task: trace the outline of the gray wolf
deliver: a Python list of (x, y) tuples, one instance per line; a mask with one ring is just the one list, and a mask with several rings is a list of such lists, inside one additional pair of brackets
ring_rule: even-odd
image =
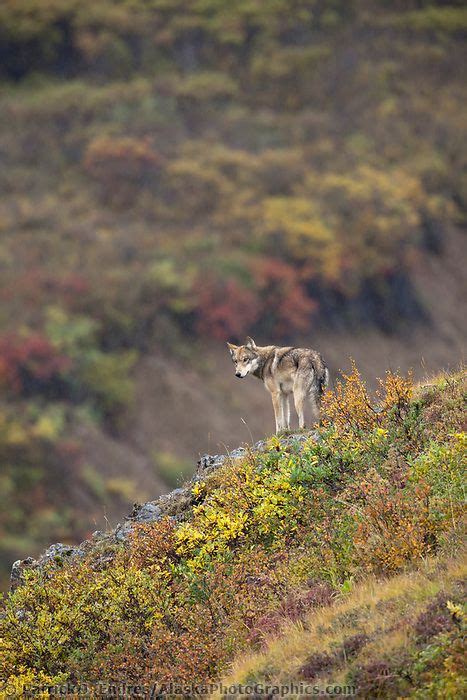
[(231, 343), (227, 343), (235, 368), (236, 377), (243, 378), (250, 374), (262, 380), (271, 395), (275, 415), (276, 433), (290, 429), (290, 397), (292, 393), (300, 429), (305, 428), (305, 401), (310, 401), (313, 422), (319, 422), (319, 410), (321, 397), (329, 381), (329, 372), (320, 354), (315, 350), (295, 347), (257, 346), (254, 340), (248, 336), (244, 345), (238, 346)]

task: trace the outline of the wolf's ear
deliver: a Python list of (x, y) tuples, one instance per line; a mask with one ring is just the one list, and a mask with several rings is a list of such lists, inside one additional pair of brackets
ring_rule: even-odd
[(228, 342), (227, 341), (227, 346), (229, 350), (231, 355), (233, 356), (235, 351), (238, 349), (238, 346), (235, 345)]
[(246, 347), (248, 347), (250, 349), (255, 350), (257, 347), (255, 341), (249, 336), (247, 336), (246, 341)]

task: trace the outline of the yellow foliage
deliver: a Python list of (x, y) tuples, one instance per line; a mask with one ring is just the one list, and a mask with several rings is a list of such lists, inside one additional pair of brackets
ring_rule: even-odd
[(263, 219), (260, 234), (268, 236), (274, 240), (279, 239), (281, 243), (295, 259), (307, 262), (312, 265), (316, 265), (316, 269), (330, 279), (335, 279), (338, 271), (335, 261), (340, 259), (341, 249), (333, 227), (328, 225), (321, 217), (316, 204), (308, 198), (302, 197), (274, 197), (265, 200), (263, 206)]
[(350, 373), (341, 373), (343, 379), (336, 382), (335, 390), (326, 392), (323, 399), (323, 409), (325, 416), (324, 424), (330, 427), (340, 436), (351, 435), (358, 437), (364, 431), (374, 431), (373, 435), (379, 440), (388, 436), (386, 423), (390, 413), (395, 412), (397, 419), (401, 420), (410, 403), (413, 393), (413, 382), (411, 372), (405, 378), (388, 370), (384, 379), (379, 379), (379, 389), (376, 393), (377, 402), (373, 402), (358, 369), (352, 359)]
[(362, 431), (371, 430), (379, 424), (379, 416), (372, 403), (369, 393), (353, 360), (351, 364), (351, 372), (347, 374), (342, 372), (343, 381), (338, 381), (333, 392), (329, 391), (325, 393), (323, 400), (323, 411), (325, 415), (325, 424), (332, 427), (335, 432), (340, 435), (357, 434)]

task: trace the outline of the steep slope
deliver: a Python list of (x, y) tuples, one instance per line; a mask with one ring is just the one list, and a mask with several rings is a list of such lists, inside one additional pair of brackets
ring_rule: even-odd
[(223, 679), (222, 684), (226, 689), (235, 686), (255, 686), (265, 694), (273, 692), (273, 688), (308, 688), (335, 694), (365, 698), (455, 698), (463, 695), (467, 689), (465, 673), (465, 584), (467, 580), (467, 562), (463, 553), (456, 559), (430, 558), (410, 572), (383, 581), (372, 578), (367, 582), (356, 585), (349, 595), (339, 594), (320, 609), (305, 613), (298, 621), (285, 611), (278, 631), (271, 635), (263, 651), (237, 661), (230, 676)]
[[(288, 682), (296, 673), (305, 680), (353, 684), (367, 697), (423, 696), (448, 697), (462, 689), (462, 588), (463, 484), (465, 449), (465, 372), (442, 375), (414, 388), (409, 379), (389, 373), (380, 384), (379, 404), (374, 407), (356, 368), (325, 397), (326, 424), (316, 433), (277, 438), (222, 458), (204, 458), (193, 481), (169, 496), (136, 508), (131, 518), (113, 532), (101, 533), (74, 550), (54, 546), (41, 561), (18, 564), (14, 572), (15, 590), (6, 600), (0, 618), (4, 677), (10, 687), (24, 693), (30, 687), (85, 683), (97, 695), (100, 683), (139, 684), (151, 689), (175, 683), (199, 685), (217, 681), (233, 667), (233, 681)], [(322, 637), (318, 650), (309, 649), (317, 629)]]

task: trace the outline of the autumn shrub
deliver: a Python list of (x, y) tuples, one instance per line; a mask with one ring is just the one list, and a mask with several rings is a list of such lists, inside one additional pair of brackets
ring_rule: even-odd
[(301, 181), (305, 174), (306, 168), (303, 156), (298, 150), (288, 149), (265, 149), (258, 155), (255, 165), (255, 173), (259, 181), (260, 186), (266, 195), (271, 196), (289, 195), (293, 193), (293, 188)]
[(95, 286), (90, 294), (80, 301), (78, 318), (87, 317), (92, 326), (92, 344), (103, 351), (112, 353), (147, 352), (157, 342), (162, 344), (168, 349), (180, 337), (182, 324), (189, 330), (189, 318), (196, 301), (192, 291), (197, 275), (197, 270), (194, 264), (188, 263), (185, 267), (171, 255), (164, 255), (155, 253), (142, 266), (139, 260), (129, 262), (125, 271), (116, 275), (112, 269), (101, 275), (102, 284)]
[(238, 87), (235, 79), (222, 72), (208, 71), (200, 71), (188, 75), (176, 83), (174, 91), (178, 107), (188, 128), (192, 131), (198, 131), (204, 124), (207, 112), (212, 115), (219, 111), (238, 95)]
[[(368, 165), (362, 165), (357, 176), (348, 170), (349, 163), (338, 173), (333, 162), (333, 172), (308, 175), (287, 193), (277, 193), (263, 198), (252, 222), (255, 238), (267, 253), (280, 251), (283, 257), (299, 268), (311, 288), (319, 288), (322, 284), (350, 302), (361, 296), (381, 295), (383, 304), (387, 302), (392, 277), (408, 271), (413, 263), (415, 249), (422, 244), (423, 221), (429, 216), (442, 222), (444, 214), (443, 201), (428, 194), (424, 189), (419, 179), (408, 171), (399, 169), (390, 174)], [(407, 284), (404, 294), (409, 298), (412, 292)], [(392, 314), (389, 305), (386, 313)], [(283, 172), (278, 162), (278, 172)], [(373, 223), (369, 232), (369, 220)]]
[(123, 36), (119, 36), (112, 27), (99, 27), (96, 31), (95, 27), (82, 27), (76, 33), (75, 43), (76, 49), (79, 53), (83, 68), (91, 72), (105, 73), (111, 79), (125, 78), (130, 75), (135, 66), (134, 55), (130, 46)]
[(262, 309), (259, 320), (261, 332), (267, 336), (286, 336), (299, 332), (305, 332), (309, 327), (311, 318), (318, 308), (318, 303), (309, 296), (304, 283), (299, 277), (293, 267), (275, 258), (264, 258), (251, 264), (252, 282), (261, 302)]
[[(258, 175), (260, 185), (263, 181), (263, 175), (258, 172), (261, 160), (256, 154), (241, 148), (233, 148), (229, 147), (225, 144), (217, 144), (207, 143), (199, 139), (198, 140), (189, 142), (182, 151), (193, 158), (206, 160), (209, 167), (217, 171), (231, 182), (235, 182), (239, 187), (255, 188), (258, 184)], [(265, 165), (263, 172), (266, 177), (270, 169)]]
[(416, 623), (416, 631), (418, 638), (419, 649), (414, 659), (410, 670), (413, 684), (417, 689), (413, 694), (414, 698), (433, 697), (449, 698), (464, 693), (467, 688), (464, 663), (465, 651), (466, 610), (465, 603), (460, 600), (447, 599), (447, 596), (438, 595), (428, 607), (426, 611), (419, 616)]
[(334, 392), (326, 392), (323, 401), (323, 410), (327, 421), (339, 436), (357, 436), (378, 426), (379, 417), (368, 390), (355, 364), (353, 362), (351, 374), (342, 374), (343, 381), (337, 381)]
[(369, 471), (368, 480), (361, 483), (360, 487), (362, 495), (358, 502), (361, 506), (358, 529), (355, 536), (356, 554), (359, 559), (364, 555), (365, 566), (374, 571), (397, 571), (408, 561), (433, 553), (438, 541), (439, 530), (446, 526), (446, 521), (438, 522), (430, 507), (430, 486), (419, 483), (413, 488), (390, 484), (376, 473)]
[(217, 278), (213, 275), (198, 282), (195, 291), (197, 295), (196, 309), (198, 330), (223, 340), (242, 336), (254, 323), (263, 335), (287, 337), (293, 333), (307, 331), (311, 319), (318, 308), (318, 303), (308, 295), (305, 285), (292, 266), (275, 258), (265, 257), (261, 259), (245, 263), (241, 261), (235, 278), (233, 274), (227, 280)]
[(175, 220), (179, 217), (198, 217), (209, 214), (220, 205), (223, 196), (228, 185), (224, 178), (214, 168), (202, 167), (197, 161), (179, 158), (168, 164), (164, 184), (164, 189), (167, 211), (167, 216)]
[(64, 377), (72, 366), (71, 359), (60, 353), (48, 339), (40, 334), (32, 333), (24, 337), (17, 335), (5, 335), (0, 338), (0, 381), (12, 392), (21, 395), (27, 395), (54, 390), (60, 394), (63, 390)]
[[(326, 456), (353, 476), (344, 488), (357, 525), (354, 538), (356, 556), (372, 571), (395, 571), (411, 560), (435, 551), (443, 539), (443, 532), (457, 526), (461, 518), (460, 512), (461, 494), (458, 490), (461, 467), (462, 436), (448, 438), (447, 443), (434, 447), (423, 436), (424, 419), (419, 405), (413, 399), (412, 379), (388, 372), (376, 393), (377, 403), (373, 402), (354, 364), (351, 373), (343, 375), (345, 382), (337, 382), (335, 391), (326, 393), (323, 404), (327, 415), (326, 423), (334, 453)], [(364, 476), (355, 470), (355, 460), (365, 466)], [(433, 449), (439, 450), (438, 459), (428, 467)]]
[(401, 16), (393, 18), (393, 25), (415, 32), (426, 32), (430, 34), (450, 35), (458, 33), (462, 35), (465, 31), (467, 27), (467, 15), (464, 8), (454, 6), (438, 7), (434, 3), (433, 6), (429, 6), (417, 9), (412, 9)]
[[(205, 4), (120, 2), (117, 7), (102, 0), (46, 4), (32, 0), (26, 6), (8, 1), (0, 7), (2, 73), (11, 79), (32, 78), (2, 95), (5, 160), (4, 174), (13, 190), (3, 204), (6, 227), (36, 230), (30, 242), (37, 255), (66, 224), (67, 236), (38, 267), (71, 275), (84, 236), (89, 253), (82, 264), (92, 300), (100, 295), (101, 267), (114, 294), (109, 301), (108, 336), (115, 328), (120, 305), (128, 292), (126, 272), (129, 259), (138, 259), (136, 278), (151, 261), (146, 251), (158, 248), (175, 256), (181, 269), (189, 262), (201, 278), (207, 266), (240, 250), (259, 265), (265, 256), (290, 264), (311, 300), (326, 313), (348, 321), (354, 308), (362, 309), (358, 320), (391, 328), (401, 318), (425, 319), (421, 302), (409, 278), (429, 239), (439, 238), (439, 253), (450, 223), (461, 223), (465, 206), (462, 145), (461, 86), (454, 67), (462, 64), (460, 32), (454, 31), (456, 20), (462, 28), (462, 12), (459, 8), (398, 6), (396, 10), (370, 2), (307, 3), (291, 8), (282, 0), (270, 6)], [(21, 302), (21, 312), (32, 316), (45, 299), (37, 281), (34, 303)], [(400, 30), (406, 22), (413, 40), (402, 46), (389, 39), (396, 25)], [(136, 294), (120, 316), (121, 327), (139, 312)], [(355, 61), (347, 61), (339, 33), (347, 26)], [(20, 260), (20, 244), (12, 238), (5, 241), (5, 257)], [(194, 327), (172, 310), (167, 314), (177, 330)], [(36, 191), (27, 185), (39, 162), (44, 176)], [(442, 114), (432, 112), (432, 98), (443, 84)], [(429, 76), (426, 94), (418, 94), (419, 75)], [(138, 335), (150, 336), (154, 324), (138, 324)], [(372, 41), (372, 26), (383, 36), (379, 52)], [(83, 174), (93, 182), (100, 196), (85, 185)], [(279, 338), (286, 333), (279, 322), (273, 331)], [(36, 71), (54, 76), (34, 81)], [(447, 51), (445, 36), (451, 39), (456, 50)], [(427, 222), (440, 233), (427, 235)]]
[(195, 290), (197, 298), (197, 316), (196, 329), (198, 334), (211, 336), (221, 340), (242, 335), (260, 316), (260, 304), (255, 292), (232, 278), (225, 280), (207, 279), (205, 278), (196, 285)]
[(288, 197), (282, 196), (269, 197), (264, 200), (261, 217), (256, 226), (259, 238), (263, 240), (267, 251), (280, 250), (286, 259), (302, 262), (306, 260), (308, 267), (315, 273), (331, 280), (335, 278), (339, 272), (341, 248), (335, 229), (320, 215), (313, 200), (308, 196), (295, 196)]
[(2, 7), (2, 39), (10, 48), (11, 54), (3, 69), (7, 77), (20, 78), (32, 70), (58, 72), (69, 76), (74, 74), (77, 64), (84, 70), (104, 71), (110, 77), (115, 75), (115, 61), (119, 61), (125, 67), (124, 76), (128, 74), (134, 66), (133, 54), (131, 50), (131, 40), (137, 41), (135, 30), (142, 22), (142, 6), (136, 11), (122, 5), (118, 8), (106, 8), (96, 11), (95, 5), (88, 0), (82, 3), (53, 3), (46, 6), (40, 1), (30, 3), (28, 7), (9, 3)]
[(128, 205), (133, 203), (141, 188), (155, 186), (163, 164), (163, 160), (149, 140), (130, 137), (117, 137), (103, 136), (98, 137), (88, 144), (83, 160), (83, 166), (85, 170), (96, 182), (105, 201), (115, 205)]
[(62, 307), (51, 306), (46, 309), (46, 331), (54, 347), (68, 357), (74, 371), (68, 374), (68, 398), (77, 403), (90, 402), (106, 417), (116, 417), (119, 411), (132, 402), (133, 386), (131, 378), (131, 370), (137, 359), (137, 351), (117, 349), (112, 352), (102, 348), (99, 336), (100, 323), (86, 316), (67, 313)]
[(114, 488), (113, 497), (121, 497), (115, 482), (92, 479), (92, 467), (83, 464), (83, 447), (76, 439), (75, 426), (104, 420), (115, 427), (123, 409), (132, 401), (133, 389), (131, 370), (136, 359), (133, 351), (104, 352), (100, 346), (97, 324), (87, 317), (67, 313), (63, 308), (54, 306), (43, 310), (46, 317), (44, 335), (32, 332), (24, 335), (6, 333), (0, 340), (0, 383), (4, 392), (0, 408), (0, 461), (2, 465), (0, 480), (0, 510), (1, 555), (0, 578), (4, 581), (13, 560), (36, 551), (46, 541), (70, 538), (73, 532), (80, 538), (88, 532), (85, 524), (92, 508), (101, 508), (100, 499), (107, 498)]
[(462, 478), (462, 466), (465, 458), (466, 436), (464, 432), (455, 432), (448, 436), (444, 444), (440, 444), (434, 441), (429, 442), (424, 452), (410, 461), (411, 469), (410, 479), (416, 482), (424, 481), (430, 489), (432, 499), (442, 504), (448, 498), (450, 504), (449, 509), (454, 526), (461, 516), (460, 504), (464, 496), (465, 485)]
[(264, 51), (254, 57), (251, 66), (252, 75), (254, 82), (263, 84), (261, 94), (254, 94), (255, 103), (269, 107), (293, 110), (305, 107), (310, 101), (310, 83), (316, 71), (323, 70), (330, 56), (328, 47), (316, 45), (308, 46), (286, 46), (280, 51), (275, 50), (271, 53)]

